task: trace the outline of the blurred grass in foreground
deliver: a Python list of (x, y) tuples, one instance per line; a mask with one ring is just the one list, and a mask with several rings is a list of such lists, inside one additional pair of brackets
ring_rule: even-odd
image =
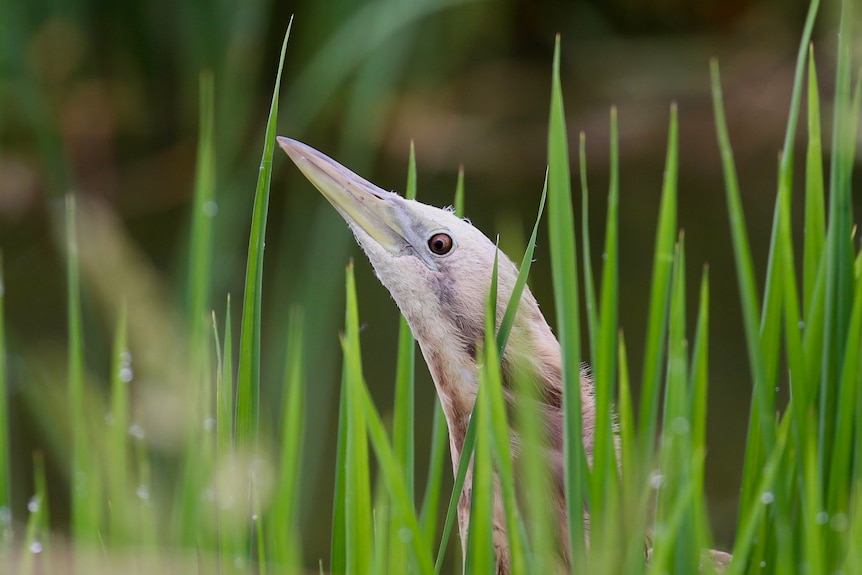
[[(39, 398), (45, 418), (58, 417), (69, 428), (57, 441), (70, 452), (71, 528), (66, 541), (51, 533), (43, 460), (34, 453), (34, 485), (27, 518), (12, 516), (9, 505), (9, 430), (5, 402), (0, 401), (0, 560), (22, 575), (73, 566), (79, 572), (297, 572), (317, 559), (303, 554), (297, 530), (298, 503), (313, 478), (299, 466), (309, 409), (303, 392), (314, 383), (301, 358), (316, 316), (294, 310), (287, 325), (283, 403), (275, 420), (259, 404), (263, 248), (279, 89), (274, 90), (253, 212), (237, 364), (229, 309), (223, 314), (210, 300), (212, 260), (217, 254), (206, 214), (214, 193), (213, 79), (205, 74), (201, 81), (201, 121), (185, 322), (178, 322), (159, 303), (160, 286), (148, 274), (108, 213), (68, 195), (65, 214), (69, 329), (67, 401)], [(862, 89), (851, 81), (852, 1), (842, 4), (828, 200), (822, 163), (816, 67), (808, 45), (819, 2), (813, 1), (800, 45), (784, 149), (780, 160), (772, 238), (762, 297), (758, 292), (724, 111), (718, 63), (712, 64), (713, 98), (751, 370), (752, 402), (732, 573), (855, 573), (862, 570), (862, 392), (862, 259), (854, 240), (851, 178)], [(656, 238), (639, 418), (635, 419), (625, 338), (618, 326), (618, 186), (616, 113), (611, 110), (611, 176), (600, 286), (593, 285), (592, 261), (586, 257), (579, 275), (570, 185), (568, 139), (559, 81), (559, 40), (554, 58), (548, 144), (547, 210), (560, 340), (564, 354), (566, 458), (570, 545), (578, 572), (619, 573), (711, 572), (712, 564), (701, 555), (712, 543), (703, 492), (709, 361), (709, 275), (705, 269), (699, 288), (694, 334), (687, 335), (686, 244), (676, 227), (677, 114), (671, 106), (665, 179)], [(435, 442), (422, 505), (416, 492), (412, 379), (415, 345), (401, 323), (392, 439), (363, 381), (358, 307), (352, 266), (348, 266), (337, 472), (330, 557), (322, 570), (351, 573), (440, 572), (458, 498), (457, 481), (439, 544), (436, 514), (445, 472), (445, 435), (437, 409)], [(528, 410), (510, 423), (502, 401), (498, 361), (507, 339), (506, 319), (496, 335), (488, 322), (479, 395), (461, 464), (474, 457), (476, 485), (488, 485), (497, 472), (504, 498), (513, 562), (519, 573), (545, 573), (556, 558), (547, 534), (557, 532), (543, 508), (542, 446), (527, 442), (532, 472), (525, 482), (527, 507), (515, 494), (507, 432), (511, 423), (533, 438), (540, 423)], [(600, 412), (591, 467), (582, 449), (578, 379), (581, 368), (579, 293), (585, 293), (588, 341)], [(806, 71), (808, 141), (805, 180), (805, 246), (797, 262), (790, 232), (793, 148)], [(82, 323), (92, 311), (92, 297), (115, 326), (107, 390), (85, 367)], [(466, 571), (492, 574), (494, 565), (488, 489), (474, 489)], [(0, 270), (0, 393), (6, 394), (2, 274)], [(783, 370), (791, 383), (791, 401), (781, 407), (774, 390)], [(522, 261), (521, 287), (526, 282), (539, 220)], [(611, 405), (618, 407), (616, 426), (621, 451), (618, 472)], [(407, 190), (416, 193), (415, 160), (411, 152)], [(591, 515), (589, 553), (585, 553), (583, 512)], [(165, 463), (169, 450), (180, 453), (178, 470)], [(586, 170), (581, 163), (582, 204), (587, 207)], [(645, 533), (652, 533), (649, 563), (644, 554)], [(103, 273), (119, 275), (105, 284)]]

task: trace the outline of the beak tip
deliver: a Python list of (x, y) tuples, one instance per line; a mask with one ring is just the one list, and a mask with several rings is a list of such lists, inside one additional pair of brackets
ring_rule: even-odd
[(277, 136), (276, 141), (286, 154), (294, 160), (294, 162), (302, 155), (300, 149), (301, 151), (302, 144), (296, 140), (281, 136)]

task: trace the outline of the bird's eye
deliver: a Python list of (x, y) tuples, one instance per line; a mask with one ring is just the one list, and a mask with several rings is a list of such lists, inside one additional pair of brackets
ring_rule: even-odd
[(428, 242), (429, 249), (436, 255), (444, 255), (451, 251), (453, 244), (452, 238), (448, 234), (442, 233), (437, 233), (430, 238)]

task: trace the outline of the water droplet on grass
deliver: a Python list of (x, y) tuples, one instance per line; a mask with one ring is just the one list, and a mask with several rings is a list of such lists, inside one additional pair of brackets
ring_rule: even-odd
[(128, 433), (137, 439), (143, 440), (145, 436), (145, 432), (142, 426), (137, 423), (133, 423), (129, 428)]
[(42, 553), (43, 547), (40, 541), (36, 540), (32, 542), (31, 543), (29, 547), (29, 551), (34, 554)]
[(204, 203), (202, 207), (203, 214), (208, 217), (213, 217), (217, 215), (219, 209), (218, 204), (214, 201), (211, 200)]
[(33, 495), (28, 502), (27, 506), (29, 513), (38, 513), (40, 506), (40, 499), (38, 495)]
[(148, 501), (150, 496), (149, 487), (143, 484), (137, 487), (136, 492), (137, 497), (144, 501)]
[(825, 525), (829, 520), (829, 514), (825, 511), (820, 511), (815, 515), (815, 520), (818, 525)]
[(762, 494), (760, 498), (762, 503), (767, 504), (765, 505), (771, 504), (774, 500), (774, 494), (771, 492), (766, 491)]
[(680, 416), (671, 421), (670, 427), (673, 432), (678, 435), (685, 435), (689, 433), (690, 429), (690, 425), (688, 419), (684, 417)]

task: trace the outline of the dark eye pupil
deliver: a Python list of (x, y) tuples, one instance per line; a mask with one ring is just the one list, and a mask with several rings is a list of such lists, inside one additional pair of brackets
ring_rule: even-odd
[(444, 255), (450, 251), (453, 243), (451, 237), (443, 233), (438, 233), (431, 237), (428, 243), (432, 252), (438, 255)]

